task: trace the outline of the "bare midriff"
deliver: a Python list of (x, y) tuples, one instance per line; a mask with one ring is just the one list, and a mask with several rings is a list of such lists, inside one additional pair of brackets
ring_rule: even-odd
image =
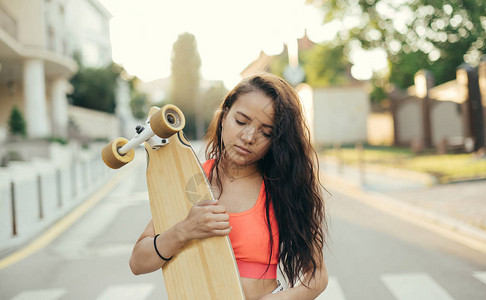
[(241, 278), (242, 286), (245, 294), (246, 300), (258, 299), (267, 294), (269, 294), (274, 291), (278, 284), (276, 279), (263, 279), (245, 278)]

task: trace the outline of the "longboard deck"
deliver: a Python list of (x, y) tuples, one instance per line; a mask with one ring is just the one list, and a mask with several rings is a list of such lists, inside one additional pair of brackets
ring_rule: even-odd
[[(194, 203), (202, 200), (213, 199), (210, 188), (203, 170), (189, 142), (180, 131), (169, 138), (169, 144), (154, 151), (146, 142), (145, 147), (147, 154), (147, 183), (154, 228), (156, 233), (162, 233), (185, 218)], [(208, 239), (194, 240), (185, 245), (174, 257), (171, 261), (165, 264), (162, 270), (169, 299), (245, 299), (236, 263), (230, 242), (228, 237), (213, 237)]]

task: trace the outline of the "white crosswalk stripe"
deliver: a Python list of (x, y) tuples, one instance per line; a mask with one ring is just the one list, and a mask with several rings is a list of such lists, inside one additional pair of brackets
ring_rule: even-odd
[(393, 274), (381, 276), (382, 281), (385, 285), (395, 297), (398, 300), (428, 300), (432, 299), (437, 300), (454, 300), (430, 275), (423, 273), (409, 273), (407, 274)]
[(315, 299), (318, 300), (323, 300), (327, 299), (332, 300), (344, 300), (346, 299), (344, 295), (343, 291), (337, 279), (333, 277), (330, 277), (329, 280), (328, 285), (325, 291)]
[[(395, 274), (385, 274), (379, 277), (384, 284), (385, 288), (389, 290), (396, 300), (453, 300), (455, 299), (429, 275), (426, 273), (397, 273)], [(95, 300), (110, 300), (114, 299), (121, 300), (146, 300), (155, 288), (154, 284), (143, 283), (139, 284), (117, 284), (107, 286)], [(52, 289), (43, 289), (24, 291), (9, 300), (56, 300), (61, 298), (67, 293), (66, 289), (58, 288)], [(317, 300), (346, 300), (344, 292), (337, 278), (331, 276), (326, 290), (315, 299)], [(486, 285), (486, 271), (477, 271), (470, 275)]]
[(40, 290), (23, 291), (13, 298), (10, 300), (40, 300), (38, 299), (47, 300), (56, 300), (58, 299), (66, 293), (66, 290), (62, 289), (38, 289)]
[(103, 292), (100, 296), (95, 299), (100, 300), (111, 300), (115, 299), (120, 300), (142, 300), (147, 298), (150, 294), (154, 288), (154, 284), (121, 284), (119, 285), (112, 285), (107, 288)]
[(475, 272), (473, 275), (473, 276), (484, 284), (486, 284), (486, 271), (482, 272)]

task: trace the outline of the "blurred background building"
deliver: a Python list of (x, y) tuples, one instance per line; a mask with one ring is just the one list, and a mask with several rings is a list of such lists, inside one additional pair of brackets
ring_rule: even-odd
[(482, 60), (479, 65), (479, 71), (467, 64), (463, 64), (458, 67), (455, 79), (439, 85), (435, 86), (433, 76), (430, 72), (423, 70), (416, 73), (414, 81), (416, 83), (405, 91), (395, 91), (390, 94), (391, 105), (393, 117), (394, 139), (394, 144), (400, 146), (411, 146), (415, 151), (420, 152), (426, 148), (436, 148), (440, 154), (449, 151), (464, 151), (468, 152), (477, 151), (484, 146), (486, 127), (486, 122), (484, 118), (486, 111), (485, 94), (480, 92), (484, 88), (484, 83), (486, 79), (483, 71), (486, 67), (486, 61)]
[(40, 138), (51, 136), (67, 137), (68, 123), (68, 102), (66, 96), (70, 90), (69, 79), (74, 75), (78, 68), (75, 57), (85, 65), (96, 67), (109, 64), (111, 60), (111, 48), (109, 30), (109, 22), (111, 15), (97, 0), (20, 0), (16, 1), (0, 0), (0, 139), (4, 141), (8, 133), (7, 124), (10, 113), (15, 106), (25, 115), (28, 136), (32, 138)]

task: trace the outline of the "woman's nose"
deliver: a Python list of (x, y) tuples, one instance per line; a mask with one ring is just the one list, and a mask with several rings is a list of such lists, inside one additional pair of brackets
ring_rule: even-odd
[(253, 143), (256, 137), (255, 132), (256, 134), (256, 129), (251, 126), (247, 126), (242, 130), (241, 139), (250, 144)]

